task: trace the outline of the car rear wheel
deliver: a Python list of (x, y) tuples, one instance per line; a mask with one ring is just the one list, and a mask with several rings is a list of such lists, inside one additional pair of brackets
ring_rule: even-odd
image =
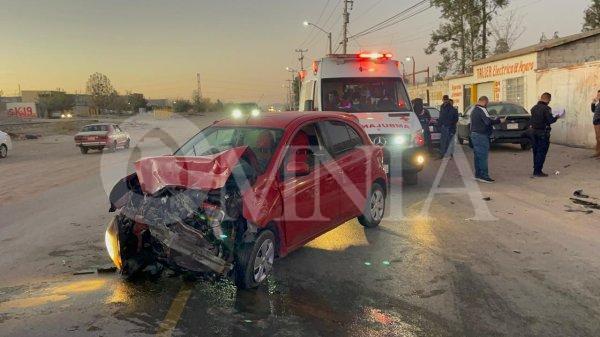
[(81, 146), (80, 145), (80, 150), (82, 154), (87, 154), (89, 149), (87, 147)]
[(116, 152), (117, 148), (117, 143), (116, 141), (112, 141), (114, 142), (110, 145), (109, 150), (111, 152)]
[(374, 183), (371, 189), (371, 191), (366, 201), (366, 205), (362, 215), (358, 217), (359, 223), (364, 226), (370, 228), (377, 227), (380, 223), (383, 217), (385, 210), (385, 193), (382, 186), (378, 183)]
[(124, 146), (124, 149), (129, 149), (130, 145), (130, 139), (127, 139), (127, 140)]
[(528, 143), (524, 143), (520, 144), (521, 148), (521, 149), (526, 151), (531, 149), (532, 147), (532, 146), (530, 142), (526, 142)]
[(8, 153), (8, 150), (6, 145), (2, 144), (0, 146), (0, 158), (6, 158)]
[(254, 242), (250, 243), (245, 243), (239, 248), (235, 258), (234, 273), (234, 280), (237, 287), (241, 289), (248, 289), (255, 288), (265, 281), (272, 271), (275, 255), (275, 235), (269, 230), (263, 230), (258, 236)]

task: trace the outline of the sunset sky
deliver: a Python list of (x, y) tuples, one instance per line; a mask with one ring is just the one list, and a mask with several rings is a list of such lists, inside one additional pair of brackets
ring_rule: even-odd
[[(152, 98), (190, 97), (196, 86), (196, 73), (201, 73), (204, 96), (239, 101), (283, 102), (285, 89), (281, 87), (292, 75), (284, 70), (286, 66), (299, 67), (294, 49), (301, 47), (310, 49), (304, 64), (310, 64), (310, 60), (323, 55), (326, 50), (326, 35), (303, 27), (302, 21), (307, 19), (331, 30), (335, 40), (341, 29), (341, 0), (218, 0), (164, 0), (96, 0), (0, 0), (0, 88), (6, 96), (17, 94), (18, 86), (23, 90), (62, 89), (72, 92), (84, 92), (86, 79), (93, 71), (107, 74), (119, 92), (141, 92)], [(527, 31), (519, 41), (517, 47), (536, 43), (543, 31), (550, 37), (557, 29), (562, 36), (580, 32), (584, 9), (589, 5), (590, 0), (512, 0), (510, 5), (524, 15)], [(425, 56), (424, 52), (430, 32), (437, 27), (439, 12), (431, 9), (403, 23), (352, 42), (351, 51), (362, 49), (387, 49), (398, 58), (414, 55), (418, 68), (436, 65), (436, 56)], [(413, 4), (416, 0), (356, 0), (351, 15), (350, 32), (357, 32)]]

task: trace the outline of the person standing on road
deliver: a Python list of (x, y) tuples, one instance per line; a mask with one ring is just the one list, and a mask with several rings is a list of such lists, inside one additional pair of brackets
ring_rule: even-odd
[(430, 153), (432, 149), (431, 144), (431, 135), (430, 131), (429, 126), (431, 120), (431, 116), (428, 111), (428, 110), (424, 108), (423, 100), (420, 98), (415, 98), (412, 102), (414, 112), (415, 112), (422, 127), (426, 146)]
[(488, 96), (480, 97), (476, 106), (471, 114), (470, 129), (471, 144), (473, 145), (475, 173), (475, 180), (486, 183), (492, 183), (496, 180), (490, 178), (488, 170), (488, 158), (490, 146), (490, 137), (493, 131), (493, 125), (497, 124), (504, 123), (506, 118), (491, 118), (487, 110), (487, 106), (489, 102)]
[(598, 90), (597, 95), (593, 102), (591, 106), (591, 109), (594, 114), (593, 117), (593, 123), (595, 132), (596, 140), (596, 149), (595, 154), (596, 155), (592, 156), (600, 159), (600, 90)]
[(557, 121), (558, 117), (553, 116), (552, 111), (549, 105), (551, 98), (551, 93), (543, 93), (539, 101), (531, 110), (531, 134), (533, 146), (533, 161), (534, 165), (533, 174), (534, 177), (547, 177), (548, 175), (543, 172), (543, 168), (549, 148), (550, 142), (551, 125)]
[(453, 102), (449, 99), (448, 95), (443, 95), (443, 103), (440, 109), (440, 116), (438, 120), (438, 125), (440, 129), (441, 134), (440, 145), (440, 158), (443, 158), (448, 155), (452, 156), (453, 152), (453, 148), (452, 144), (454, 140), (454, 136), (456, 133), (456, 127), (459, 117), (457, 109), (453, 106)]

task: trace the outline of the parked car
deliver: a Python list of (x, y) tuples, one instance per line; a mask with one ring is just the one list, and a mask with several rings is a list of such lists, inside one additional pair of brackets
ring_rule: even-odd
[(6, 158), (8, 154), (8, 152), (12, 150), (12, 143), (11, 138), (7, 133), (0, 131), (0, 159), (2, 158)]
[(431, 117), (431, 119), (429, 125), (429, 129), (431, 136), (431, 141), (432, 145), (436, 146), (437, 144), (439, 147), (441, 136), (441, 131), (438, 125), (438, 120), (440, 116), (440, 112), (441, 111), (436, 108), (428, 106), (425, 106)]
[[(519, 144), (523, 150), (529, 150), (531, 147), (530, 139), (527, 137), (526, 132), (530, 124), (531, 114), (523, 107), (514, 103), (502, 102), (489, 102), (487, 109), (491, 117), (506, 117), (506, 122), (501, 124), (495, 125), (491, 139), (492, 144), (507, 143)], [(458, 139), (460, 144), (467, 142), (471, 145), (470, 138), (470, 116), (475, 106), (471, 106), (462, 114), (457, 126)]]
[(148, 266), (167, 265), (173, 270), (204, 274), (230, 275), (240, 288), (253, 288), (264, 282), (271, 271), (275, 257), (282, 257), (318, 236), (355, 217), (365, 227), (376, 227), (383, 218), (387, 188), (387, 176), (383, 166), (383, 149), (373, 144), (354, 116), (345, 113), (303, 112), (269, 113), (264, 116), (222, 120), (211, 125), (193, 137), (171, 156), (144, 158), (135, 163), (135, 173), (119, 181), (110, 194), (111, 211), (119, 211), (106, 230), (105, 241), (110, 257), (123, 275), (129, 276)]
[(87, 154), (90, 149), (101, 151), (106, 148), (114, 152), (118, 147), (129, 148), (130, 144), (130, 135), (122, 130), (118, 125), (109, 123), (100, 123), (98, 124), (92, 124), (84, 126), (80, 132), (76, 134), (74, 138), (76, 146), (80, 148), (82, 154)]

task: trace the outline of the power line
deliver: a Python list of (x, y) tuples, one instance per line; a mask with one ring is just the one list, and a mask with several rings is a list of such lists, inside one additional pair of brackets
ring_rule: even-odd
[[(374, 32), (388, 27), (394, 24), (401, 22), (402, 21), (393, 21), (409, 13), (420, 6), (429, 2), (429, 0), (422, 0), (413, 5), (378, 23), (353, 35), (355, 37), (362, 36)], [(415, 14), (406, 18), (399, 20), (405, 20), (413, 16), (422, 12), (421, 10)], [(431, 8), (433, 6), (429, 3), (427, 9)]]

